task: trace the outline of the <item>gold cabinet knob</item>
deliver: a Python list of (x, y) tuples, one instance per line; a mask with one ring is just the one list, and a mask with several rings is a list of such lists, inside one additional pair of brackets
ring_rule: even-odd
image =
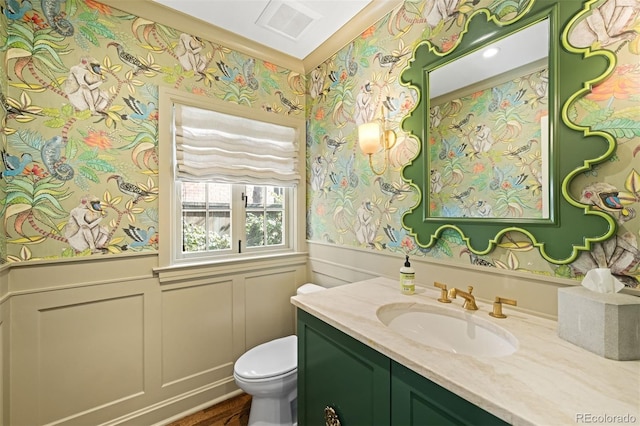
[(337, 412), (335, 408), (331, 406), (326, 406), (324, 410), (324, 412), (325, 426), (341, 426), (341, 422)]
[(504, 318), (508, 317), (502, 312), (502, 304), (506, 304), (510, 305), (515, 306), (517, 305), (517, 301), (512, 299), (508, 299), (499, 297), (495, 297), (493, 305), (493, 311), (488, 314), (495, 318)]

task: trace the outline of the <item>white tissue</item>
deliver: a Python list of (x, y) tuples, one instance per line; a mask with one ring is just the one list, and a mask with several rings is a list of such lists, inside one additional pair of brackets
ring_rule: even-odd
[(617, 293), (625, 286), (612, 275), (609, 268), (596, 268), (587, 272), (581, 283), (584, 287), (592, 291), (600, 293)]

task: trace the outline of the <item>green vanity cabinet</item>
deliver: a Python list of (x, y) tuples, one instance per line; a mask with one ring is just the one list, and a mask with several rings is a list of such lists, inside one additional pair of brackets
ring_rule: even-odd
[(325, 407), (331, 407), (338, 414), (341, 426), (365, 426), (379, 425), (383, 426), (464, 425), (505, 425), (503, 421), (376, 351), (302, 310), (298, 309), (298, 426), (325, 426)]
[(300, 309), (298, 311), (298, 425), (303, 426), (325, 425), (325, 407), (330, 406), (336, 411), (342, 426), (369, 425), (389, 426), (390, 422), (390, 359)]
[(507, 425), (507, 423), (440, 386), (419, 375), (395, 361), (391, 361), (391, 371), (392, 419), (390, 424), (395, 425), (472, 425), (476, 426), (487, 425)]

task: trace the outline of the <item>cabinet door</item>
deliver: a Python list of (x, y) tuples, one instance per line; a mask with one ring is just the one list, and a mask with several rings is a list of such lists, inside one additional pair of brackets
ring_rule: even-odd
[(390, 425), (390, 360), (385, 356), (301, 310), (298, 311), (298, 425), (303, 426), (325, 425), (325, 407), (332, 407), (338, 415), (342, 426), (380, 425), (386, 426)]
[(507, 425), (507, 423), (471, 403), (398, 363), (391, 361), (392, 403), (392, 425), (404, 426), (433, 425), (443, 426), (448, 425)]

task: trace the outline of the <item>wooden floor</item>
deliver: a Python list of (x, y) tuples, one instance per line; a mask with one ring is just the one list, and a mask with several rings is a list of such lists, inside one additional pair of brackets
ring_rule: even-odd
[(182, 419), (178, 420), (167, 425), (168, 426), (246, 426), (248, 423), (251, 400), (251, 396), (245, 393), (195, 413)]

